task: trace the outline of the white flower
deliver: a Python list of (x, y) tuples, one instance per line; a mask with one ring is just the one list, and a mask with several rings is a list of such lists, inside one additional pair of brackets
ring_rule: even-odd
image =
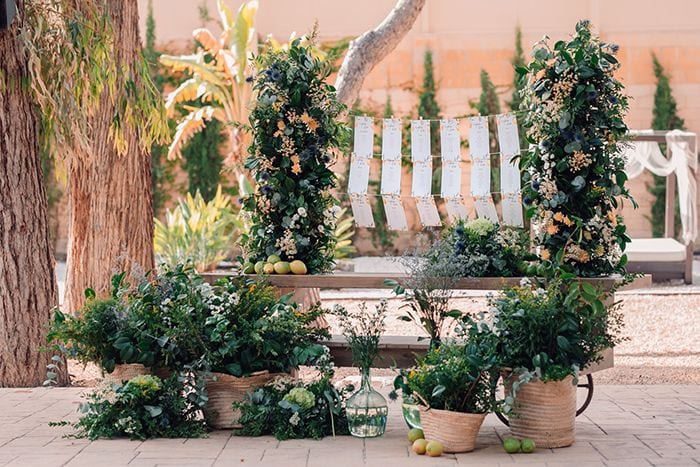
[(527, 277), (523, 277), (520, 281), (520, 285), (523, 287), (527, 287), (531, 285), (531, 281)]
[(297, 213), (302, 217), (306, 217), (307, 216), (307, 212), (305, 208), (304, 207), (300, 207), (297, 209)]
[(297, 426), (300, 420), (300, 417), (298, 412), (294, 412), (294, 414), (290, 417), (289, 422), (291, 425), (296, 426)]

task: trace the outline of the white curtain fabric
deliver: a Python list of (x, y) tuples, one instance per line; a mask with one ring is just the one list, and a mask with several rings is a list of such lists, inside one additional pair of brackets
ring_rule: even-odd
[[(697, 236), (697, 189), (695, 175), (698, 163), (697, 158), (698, 151), (696, 134), (677, 130), (666, 133), (666, 143), (670, 154), (670, 158), (664, 157), (657, 142), (633, 141), (625, 149), (626, 165), (626, 173), (630, 179), (638, 176), (646, 169), (659, 176), (667, 176), (672, 173), (676, 173), (678, 199), (680, 211), (682, 230), (682, 238), (686, 244), (694, 242)], [(631, 131), (630, 136), (638, 135), (651, 134), (653, 130)]]

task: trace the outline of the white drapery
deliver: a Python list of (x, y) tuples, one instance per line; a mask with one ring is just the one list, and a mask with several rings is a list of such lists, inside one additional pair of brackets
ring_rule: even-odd
[[(682, 237), (686, 245), (695, 241), (697, 235), (697, 187), (694, 175), (697, 169), (697, 135), (693, 133), (675, 130), (666, 133), (666, 143), (671, 157), (667, 158), (661, 152), (658, 143), (649, 141), (633, 141), (625, 148), (626, 166), (625, 171), (630, 179), (638, 176), (646, 169), (659, 176), (669, 176), (672, 172), (676, 174), (678, 197), (682, 229)], [(630, 136), (652, 134), (653, 130), (631, 131)]]

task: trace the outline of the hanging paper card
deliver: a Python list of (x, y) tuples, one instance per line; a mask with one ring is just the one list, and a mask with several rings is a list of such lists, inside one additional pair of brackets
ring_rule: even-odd
[(382, 163), (381, 190), (381, 194), (386, 194), (399, 195), (401, 190), (401, 159), (395, 160), (383, 160)]
[(443, 162), (441, 173), (441, 196), (444, 198), (456, 197), (461, 195), (461, 163), (457, 161), (455, 162)]
[(520, 191), (520, 171), (518, 165), (517, 155), (508, 155), (502, 154), (500, 159), (501, 163), (500, 171), (501, 189), (501, 193), (516, 193)]
[(370, 164), (370, 159), (353, 154), (351, 161), (349, 178), (348, 183), (348, 192), (351, 194), (366, 194), (369, 180)]
[(441, 226), (441, 223), (439, 215), (434, 199), (431, 197), (421, 197), (415, 199), (417, 209), (421, 223), (425, 227), (434, 227)]
[(522, 204), (520, 194), (516, 193), (505, 193), (501, 202), (503, 222), (504, 224), (517, 227), (524, 227)]
[(492, 197), (489, 195), (487, 196), (480, 196), (475, 198), (475, 205), (478, 218), (484, 218), (488, 219), (494, 223), (498, 223), (498, 217)]
[(432, 160), (428, 159), (427, 161), (421, 162), (414, 162), (413, 166), (412, 185), (412, 196), (414, 197), (431, 196), (432, 184)]
[(447, 212), (449, 219), (453, 222), (457, 220), (468, 220), (468, 212), (465, 206), (461, 197), (456, 197), (454, 198), (449, 198), (445, 199)]
[(401, 159), (401, 120), (392, 118), (383, 120), (382, 145), (382, 160), (394, 160)]
[(388, 227), (391, 230), (397, 230), (404, 231), (408, 230), (406, 215), (399, 196), (382, 196)]
[(480, 116), (478, 117), (470, 117), (469, 121), (471, 125), (469, 135), (469, 143), (470, 155), (472, 159), (480, 157), (488, 157), (490, 152), (489, 145), (489, 141), (488, 118), (484, 116)]
[(490, 167), (490, 157), (483, 157), (475, 158), (472, 160), (471, 175), (471, 192), (472, 196), (479, 196), (490, 195), (491, 174)]
[(498, 115), (496, 119), (498, 130), (499, 146), (501, 154), (510, 155), (520, 154), (519, 139), (517, 121), (515, 115), (511, 113)]
[(430, 120), (413, 120), (411, 123), (411, 151), (412, 161), (429, 161), (431, 156), (430, 137)]
[(368, 197), (365, 195), (351, 195), (351, 207), (354, 219), (358, 227), (363, 227), (374, 228), (375, 226), (371, 208)]
[(440, 142), (442, 162), (455, 161), (460, 161), (460, 138), (458, 128), (458, 121), (454, 119), (440, 120), (440, 134), (441, 140)]
[(374, 137), (374, 126), (372, 117), (355, 116), (354, 136), (354, 154), (364, 157), (372, 157), (373, 153)]

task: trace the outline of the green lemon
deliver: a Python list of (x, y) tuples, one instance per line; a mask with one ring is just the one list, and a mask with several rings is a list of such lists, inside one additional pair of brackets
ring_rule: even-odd
[(275, 273), (280, 274), (289, 274), (291, 270), (290, 267), (290, 263), (284, 261), (281, 261), (274, 263), (274, 269)]
[(437, 441), (429, 441), (426, 447), (426, 453), (431, 457), (437, 457), (441, 456), (444, 450), (443, 444)]
[(519, 452), (521, 449), (521, 444), (519, 440), (515, 438), (511, 437), (507, 438), (503, 441), (503, 447), (506, 452), (511, 454)]
[(282, 260), (281, 259), (278, 255), (271, 255), (267, 258), (267, 262), (273, 264), (273, 265), (278, 262)]
[(412, 443), (419, 439), (424, 439), (424, 434), (422, 430), (417, 428), (414, 428), (408, 431), (408, 440)]
[(258, 261), (254, 266), (254, 272), (257, 274), (262, 274), (263, 272), (264, 267), (265, 263), (264, 261)]
[(521, 442), (521, 449), (523, 453), (530, 453), (534, 452), (536, 448), (536, 444), (533, 440), (528, 438), (524, 438)]
[(242, 270), (244, 274), (252, 274), (256, 272), (255, 270), (255, 266), (253, 263), (247, 262), (242, 265)]

